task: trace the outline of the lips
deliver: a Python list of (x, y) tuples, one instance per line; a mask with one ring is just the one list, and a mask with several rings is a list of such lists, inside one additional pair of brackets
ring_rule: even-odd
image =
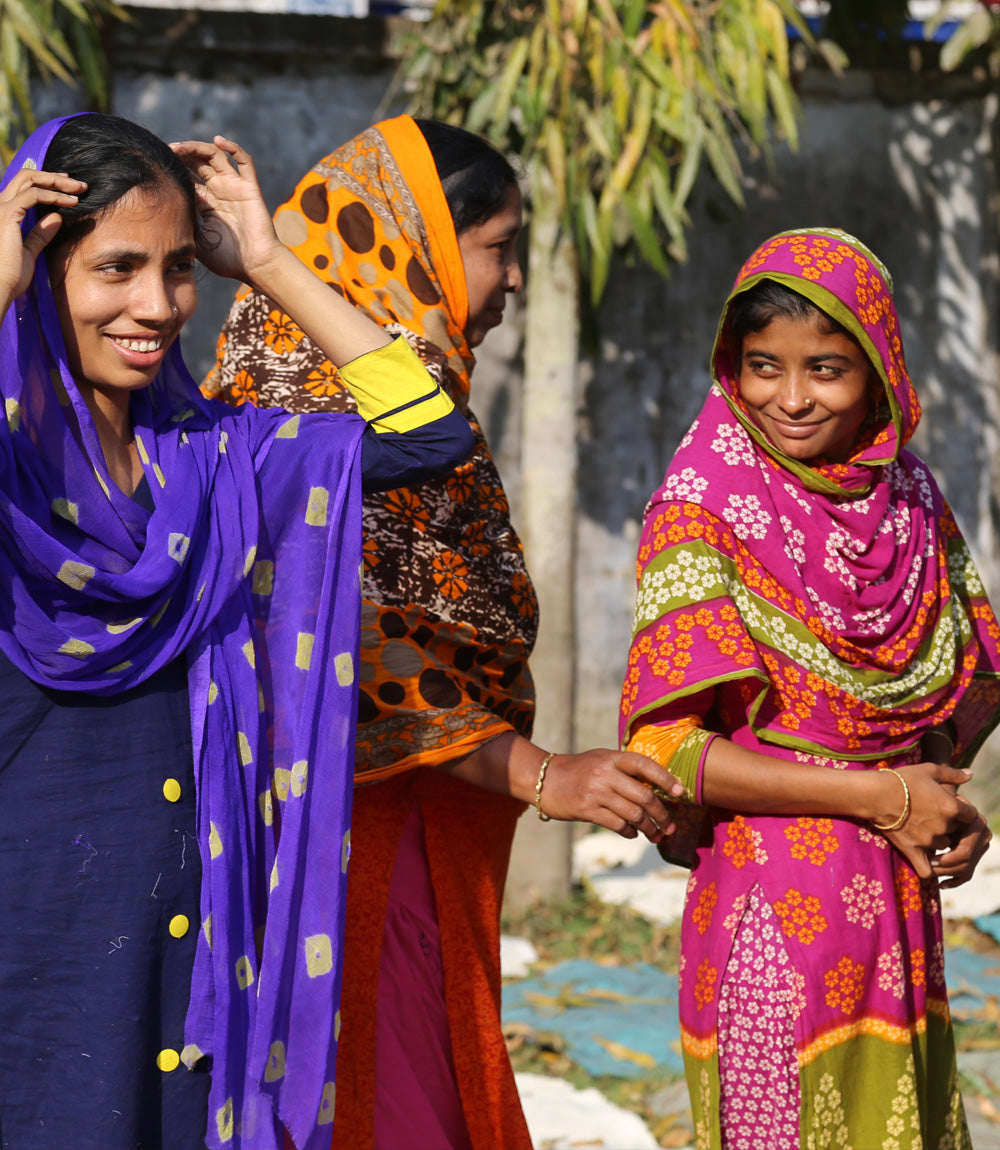
[(821, 421), (802, 423), (788, 423), (772, 419), (770, 421), (777, 432), (783, 436), (793, 438), (806, 438), (823, 425)]

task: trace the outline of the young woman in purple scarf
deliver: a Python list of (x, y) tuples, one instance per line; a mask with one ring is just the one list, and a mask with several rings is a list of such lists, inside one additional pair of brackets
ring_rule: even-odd
[[(276, 238), (247, 153), (230, 141), (168, 145), (119, 118), (87, 115), (49, 122), (32, 135), (7, 169), (0, 191), (0, 584), (0, 1034), (0, 1146), (101, 1148), (280, 1147), (285, 1127), (301, 1150), (330, 1143), (356, 700), (362, 490), (415, 482), (455, 466), (472, 446), (468, 427), (402, 340), (395, 341), (316, 278)], [(358, 398), (360, 415), (292, 415), (280, 410), (232, 409), (201, 397), (181, 358), (178, 334), (196, 307), (196, 258), (217, 273), (246, 281), (278, 302), (283, 318), (320, 344)]]

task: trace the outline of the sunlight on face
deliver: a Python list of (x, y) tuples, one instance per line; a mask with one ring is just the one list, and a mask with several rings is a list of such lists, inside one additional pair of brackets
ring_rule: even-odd
[(840, 463), (850, 455), (872, 403), (874, 372), (867, 356), (853, 339), (841, 332), (829, 333), (822, 318), (794, 319), (778, 315), (760, 332), (750, 333), (743, 340), (738, 388), (752, 418), (774, 446), (792, 458), (804, 462), (819, 458)]
[(151, 384), (172, 344), (196, 307), (194, 226), (186, 199), (178, 188), (170, 185), (155, 189), (135, 188), (99, 217), (94, 229), (74, 246), (52, 252), (49, 263), (51, 281), (70, 367), (82, 394), (119, 407), (128, 402), (128, 393)]
[(518, 187), (511, 185), (501, 208), (485, 222), (468, 228), (458, 237), (465, 272), (469, 304), (468, 319), (465, 326), (465, 335), (470, 348), (480, 344), (488, 331), (501, 323), (508, 293), (519, 291), (524, 284), (516, 249), (516, 242), (522, 226), (521, 196)]

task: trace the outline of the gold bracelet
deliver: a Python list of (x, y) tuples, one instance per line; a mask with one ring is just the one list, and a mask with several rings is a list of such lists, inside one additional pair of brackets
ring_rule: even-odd
[(886, 832), (896, 831), (904, 825), (911, 813), (911, 799), (909, 789), (905, 779), (893, 768), (881, 768), (891, 771), (903, 786), (904, 792), (904, 805), (901, 815), (891, 823), (883, 825), (871, 820), (871, 825), (876, 829)]
[(551, 821), (551, 817), (542, 811), (541, 802), (541, 794), (547, 770), (551, 760), (555, 757), (555, 752), (550, 752), (546, 754), (541, 763), (535, 787), (535, 798), (534, 802), (539, 820), (544, 822)]

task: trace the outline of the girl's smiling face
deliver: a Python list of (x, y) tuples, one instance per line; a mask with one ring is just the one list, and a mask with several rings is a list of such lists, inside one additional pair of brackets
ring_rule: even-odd
[(775, 447), (791, 458), (804, 462), (819, 458), (840, 463), (850, 456), (864, 422), (872, 408), (873, 381), (878, 382), (869, 360), (856, 341), (842, 331), (829, 331), (830, 323), (818, 312), (803, 320), (776, 314), (762, 330), (748, 333), (743, 337), (739, 373), (739, 391), (751, 417)]
[(194, 223), (188, 203), (178, 188), (168, 185), (155, 189), (135, 188), (101, 214), (92, 230), (75, 243), (60, 251), (57, 238), (49, 262), (50, 277), (72, 374), (84, 393), (91, 391), (116, 407), (127, 401), (128, 392), (148, 386), (156, 376), (169, 349), (196, 307)]

